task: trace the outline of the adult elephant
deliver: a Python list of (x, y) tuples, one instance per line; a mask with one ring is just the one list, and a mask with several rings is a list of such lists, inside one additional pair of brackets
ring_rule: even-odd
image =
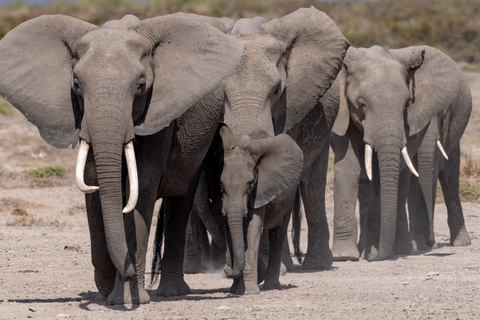
[[(307, 200), (308, 220), (312, 222), (311, 235), (316, 234), (316, 240), (310, 242), (305, 266), (312, 268), (329, 268), (332, 261), (328, 240), (328, 227), (325, 222), (324, 193), (330, 133), (338, 108), (338, 103), (327, 108), (321, 99), (329, 100), (330, 95), (325, 93), (338, 91), (338, 87), (332, 85), (341, 66), (341, 62), (349, 44), (332, 20), (324, 13), (313, 8), (300, 9), (284, 17), (267, 22), (260, 18), (241, 20), (235, 24), (233, 38), (244, 46), (244, 53), (234, 73), (224, 79), (225, 103), (224, 125), (219, 130), (222, 141), (218, 155), (220, 160), (210, 162), (218, 165), (220, 170), (219, 183), (224, 212), (227, 218), (231, 239), (230, 250), (231, 258), (227, 260), (226, 274), (235, 279), (230, 292), (238, 294), (259, 293), (257, 268), (259, 243), (262, 230), (269, 230), (270, 252), (263, 288), (278, 288), (281, 253), (299, 176), (303, 176), (301, 187)], [(323, 256), (317, 253), (324, 250), (329, 253)], [(316, 176), (306, 182), (311, 175)], [(326, 242), (318, 239), (325, 238)]]
[[(120, 20), (109, 21), (100, 27), (63, 15), (41, 16), (25, 22), (8, 33), (0, 42), (0, 93), (37, 126), (42, 137), (52, 146), (63, 148), (80, 143), (76, 172), (77, 186), (85, 193), (96, 285), (102, 295), (107, 296), (110, 303), (148, 303), (149, 296), (144, 287), (145, 256), (154, 203), (158, 197), (167, 197), (173, 205), (167, 211), (167, 216), (175, 216), (167, 225), (167, 236), (160, 292), (165, 295), (178, 294), (189, 290), (181, 273), (184, 245), (180, 234), (185, 233), (185, 226), (199, 169), (222, 115), (221, 95), (213, 93), (221, 83), (222, 78), (232, 72), (242, 53), (242, 48), (218, 29), (191, 16), (177, 14), (139, 21), (136, 17), (129, 15)], [(229, 20), (211, 18), (209, 22), (220, 28), (228, 27)]]
[[(377, 45), (368, 49), (350, 48), (344, 60), (344, 65), (339, 75), (341, 101), (338, 119), (334, 128), (333, 148), (335, 152), (334, 221), (334, 235), (332, 251), (336, 260), (356, 260), (360, 257), (357, 245), (357, 228), (355, 216), (355, 203), (359, 197), (361, 214), (368, 211), (368, 218), (362, 220), (366, 229), (365, 246), (365, 257), (370, 260), (387, 260), (394, 252), (408, 252), (411, 247), (408, 240), (408, 225), (405, 212), (405, 202), (408, 190), (409, 173), (404, 170), (406, 164), (414, 174), (419, 176), (410, 159), (420, 147), (430, 127), (437, 126), (432, 139), (448, 145), (447, 152), (455, 152), (471, 111), (471, 95), (467, 84), (458, 66), (446, 55), (433, 47), (419, 46), (387, 51)], [(456, 222), (462, 226), (457, 236), (467, 237), (463, 223), (463, 215), (457, 211), (454, 219), (462, 218)], [(422, 175), (426, 173), (426, 168), (421, 170)]]

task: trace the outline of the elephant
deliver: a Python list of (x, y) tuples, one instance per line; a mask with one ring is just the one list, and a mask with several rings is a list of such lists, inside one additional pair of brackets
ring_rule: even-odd
[(80, 140), (76, 170), (76, 184), (85, 195), (95, 282), (100, 293), (112, 304), (132, 303), (137, 304), (148, 303), (150, 298), (144, 287), (146, 250), (155, 201), (160, 197), (169, 204), (165, 210), (166, 220), (166, 244), (158, 293), (162, 295), (182, 294), (189, 290), (182, 273), (183, 258), (185, 227), (203, 159), (210, 145), (223, 114), (222, 96), (217, 93), (223, 77), (231, 73), (241, 57), (243, 48), (219, 29), (231, 29), (234, 20), (213, 18), (200, 19), (189, 14), (174, 14), (142, 20), (130, 15), (106, 23), (101, 27), (65, 15), (45, 15), (26, 21), (8, 33), (0, 42), (0, 93), (31, 122), (36, 125), (43, 139), (56, 148), (75, 147)]
[[(244, 53), (234, 72), (223, 79), (225, 112), (224, 123), (218, 131), (221, 139), (213, 160), (206, 163), (217, 167), (219, 173), (216, 185), (222, 200), (222, 211), (227, 217), (229, 250), (225, 273), (234, 280), (230, 291), (235, 294), (259, 294), (259, 282), (265, 277), (263, 289), (271, 289), (280, 287), (279, 278), (280, 260), (287, 227), (299, 179), (301, 188), (308, 202), (308, 219), (314, 224), (310, 233), (327, 239), (311, 241), (305, 263), (312, 268), (329, 268), (332, 260), (328, 240), (328, 227), (325, 216), (324, 195), (330, 132), (338, 109), (338, 101), (328, 109), (320, 99), (332, 100), (327, 92), (338, 92), (338, 86), (332, 85), (341, 67), (341, 63), (349, 44), (335, 24), (326, 14), (312, 7), (308, 9), (300, 9), (283, 17), (268, 22), (261, 18), (239, 20), (234, 27), (235, 33), (230, 36), (243, 45)], [(258, 275), (259, 264), (258, 255), (261, 230), (268, 230), (270, 243), (269, 260), (264, 275)], [(328, 250), (327, 259), (317, 256), (317, 251)], [(309, 180), (312, 172), (319, 176)]]
[[(452, 161), (441, 161), (446, 169), (442, 174), (457, 179), (450, 182), (457, 187), (443, 185), (451, 193), (447, 201), (456, 207), (449, 211), (449, 220), (454, 219), (455, 236), (464, 239), (469, 237), (464, 225), (463, 215), (458, 197), (458, 170), (459, 142), (469, 118), (471, 110), (471, 95), (467, 83), (455, 62), (439, 50), (428, 46), (415, 46), (398, 49), (386, 50), (378, 45), (370, 48), (349, 48), (338, 76), (340, 87), (340, 108), (333, 130), (332, 147), (335, 153), (334, 177), (334, 233), (332, 249), (335, 260), (359, 260), (359, 248), (370, 261), (389, 259), (395, 253), (407, 253), (411, 251), (405, 205), (409, 187), (410, 175), (419, 176), (417, 185), (422, 187), (425, 205), (413, 210), (413, 196), (409, 200), (410, 213), (418, 217), (432, 215), (433, 178), (440, 171), (437, 147), (453, 157)], [(360, 205), (361, 227), (362, 233), (358, 247), (355, 208), (357, 197)], [(437, 154), (436, 158), (430, 157), (430, 167), (422, 159), (426, 153)], [(411, 159), (414, 155), (419, 168), (418, 173)], [(426, 205), (431, 206), (428, 213), (423, 210)], [(409, 193), (414, 192), (413, 183)], [(436, 173), (432, 171), (434, 162)], [(458, 239), (451, 239), (454, 244)]]

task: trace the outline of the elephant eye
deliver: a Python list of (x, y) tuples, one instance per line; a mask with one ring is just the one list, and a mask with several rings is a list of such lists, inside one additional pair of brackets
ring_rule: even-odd
[(77, 92), (81, 92), (81, 87), (79, 83), (78, 78), (74, 78), (73, 82), (74, 88)]
[(145, 78), (141, 78), (138, 83), (137, 86), (137, 90), (141, 91), (142, 90), (144, 89), (146, 85), (146, 81)]
[(275, 95), (278, 95), (281, 91), (281, 84), (279, 84), (276, 88), (274, 92)]

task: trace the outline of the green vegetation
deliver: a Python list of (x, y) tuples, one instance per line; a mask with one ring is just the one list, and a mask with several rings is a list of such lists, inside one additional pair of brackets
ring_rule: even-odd
[(395, 48), (421, 44), (431, 45), (447, 53), (457, 61), (480, 62), (480, 29), (477, 24), (480, 19), (480, 2), (468, 0), (408, 0), (365, 2), (351, 2), (347, 1), (335, 2), (277, 0), (241, 0), (151, 0), (145, 4), (131, 0), (80, 0), (69, 2), (63, 0), (42, 6), (23, 5), (21, 0), (17, 0), (12, 4), (0, 9), (0, 37), (4, 36), (12, 28), (24, 21), (42, 14), (66, 14), (99, 25), (108, 20), (120, 18), (126, 14), (133, 14), (141, 19), (180, 11), (219, 17), (223, 16), (235, 19), (246, 17), (262, 16), (269, 19), (283, 16), (301, 7), (308, 7), (312, 5), (325, 12), (336, 22), (340, 29), (355, 47), (367, 47), (377, 44), (390, 48)]
[(0, 103), (0, 113), (4, 115), (11, 115), (15, 114), (15, 110), (10, 104), (6, 103)]
[[(478, 202), (480, 198), (480, 187), (476, 184), (461, 177), (459, 183), (459, 194), (461, 202)], [(437, 202), (444, 203), (443, 194), (439, 181), (437, 184)]]
[(28, 171), (28, 176), (33, 177), (41, 177), (39, 178), (48, 177), (62, 177), (66, 175), (66, 171), (64, 168), (56, 167), (43, 167), (45, 168), (36, 169)]

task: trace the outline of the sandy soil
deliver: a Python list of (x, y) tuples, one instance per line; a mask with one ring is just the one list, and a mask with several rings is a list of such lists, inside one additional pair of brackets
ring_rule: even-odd
[[(149, 319), (154, 318), (177, 319), (310, 319), (314, 318), (335, 319), (480, 319), (480, 240), (480, 203), (464, 203), (466, 225), (472, 237), (472, 246), (458, 248), (450, 247), (445, 205), (438, 204), (435, 218), (436, 236), (439, 248), (431, 251), (418, 252), (407, 256), (396, 256), (388, 261), (370, 263), (364, 260), (356, 262), (335, 262), (331, 270), (320, 272), (305, 272), (298, 265), (296, 271), (281, 276), (282, 290), (263, 291), (255, 296), (232, 296), (227, 292), (232, 282), (221, 274), (204, 274), (186, 275), (186, 280), (193, 291), (188, 295), (174, 298), (160, 298), (151, 290), (152, 303), (140, 306), (109, 306), (101, 295), (96, 291), (90, 259), (90, 245), (83, 195), (75, 188), (73, 176), (76, 150), (58, 150), (48, 146), (39, 136), (36, 129), (18, 113), (10, 116), (0, 115), (0, 224), (0, 319), (23, 319), (27, 318), (46, 319), (58, 318), (93, 319)], [(475, 159), (480, 156), (477, 133), (480, 127), (480, 73), (467, 73), (474, 97), (474, 111), (464, 139), (463, 152)], [(59, 166), (67, 169), (67, 176), (59, 178), (29, 178), (25, 171), (46, 166)], [(331, 186), (327, 195), (327, 208), (330, 220), (333, 209)], [(305, 251), (305, 235), (302, 244)]]

